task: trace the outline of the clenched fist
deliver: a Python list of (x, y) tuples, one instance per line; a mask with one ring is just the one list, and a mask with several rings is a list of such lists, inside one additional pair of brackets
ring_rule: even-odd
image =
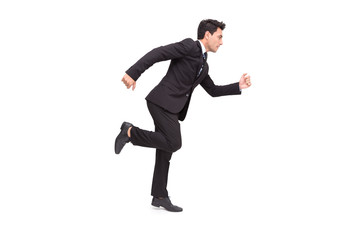
[(240, 89), (244, 89), (250, 87), (251, 85), (250, 76), (247, 76), (247, 73), (244, 73), (241, 78), (239, 82)]
[(122, 79), (122, 81), (126, 86), (128, 90), (132, 85), (132, 90), (134, 90), (136, 86), (136, 81), (135, 81), (127, 74), (126, 73)]

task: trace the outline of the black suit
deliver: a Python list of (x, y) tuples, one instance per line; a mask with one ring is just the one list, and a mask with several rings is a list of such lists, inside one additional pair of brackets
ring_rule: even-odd
[(131, 142), (135, 145), (156, 148), (156, 161), (153, 180), (152, 195), (156, 197), (166, 197), (168, 193), (166, 189), (169, 164), (172, 153), (181, 148), (181, 142), (180, 125), (178, 120), (184, 120), (186, 116), (192, 93), (196, 86), (200, 84), (205, 89), (207, 93), (214, 97), (220, 96), (241, 94), (238, 82), (223, 86), (216, 86), (213, 82), (208, 74), (208, 63), (204, 60), (200, 42), (189, 38), (180, 42), (156, 48), (149, 52), (125, 72), (136, 81), (144, 71), (157, 62), (171, 60), (168, 71), (159, 84), (150, 92), (146, 98), (149, 110), (153, 118), (155, 126), (155, 132), (146, 131), (134, 126), (131, 131)]

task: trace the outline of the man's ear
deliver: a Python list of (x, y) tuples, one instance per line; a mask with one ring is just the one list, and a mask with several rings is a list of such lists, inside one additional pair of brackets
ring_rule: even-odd
[(208, 30), (207, 32), (206, 30), (205, 35), (206, 40), (208, 40), (211, 35), (211, 34)]

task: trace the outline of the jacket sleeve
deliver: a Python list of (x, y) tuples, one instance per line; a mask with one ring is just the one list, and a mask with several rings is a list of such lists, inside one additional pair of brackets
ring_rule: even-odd
[(152, 50), (146, 54), (125, 72), (136, 81), (141, 75), (141, 74), (155, 63), (172, 59), (180, 58), (184, 56), (189, 54), (191, 50), (194, 45), (194, 40), (188, 38), (183, 41), (156, 48)]
[(210, 77), (211, 76), (207, 75), (204, 80), (200, 83), (201, 85), (210, 96), (215, 97), (223, 96), (228, 95), (239, 95), (241, 94), (241, 90), (238, 82), (232, 84), (220, 86), (214, 84), (214, 83)]

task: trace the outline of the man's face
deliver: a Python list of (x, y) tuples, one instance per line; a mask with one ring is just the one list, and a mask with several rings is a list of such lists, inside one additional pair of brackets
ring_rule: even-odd
[(208, 39), (208, 47), (209, 51), (214, 52), (214, 54), (223, 43), (222, 38), (222, 30), (219, 28), (217, 28), (217, 31), (213, 33), (213, 35), (212, 36), (209, 32), (208, 34), (209, 38)]

